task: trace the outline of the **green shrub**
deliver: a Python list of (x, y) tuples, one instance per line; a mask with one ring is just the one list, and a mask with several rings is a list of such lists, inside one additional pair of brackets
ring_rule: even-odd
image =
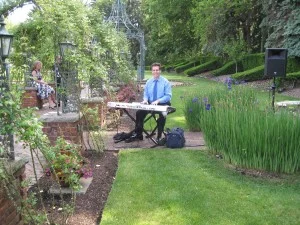
[(184, 71), (184, 74), (188, 76), (194, 76), (194, 75), (202, 73), (208, 71), (216, 69), (219, 65), (220, 65), (219, 60), (215, 59), (213, 60), (212, 60), (198, 66), (190, 68), (190, 69)]
[[(211, 74), (215, 76), (225, 75), (230, 74), (234, 74), (236, 71), (236, 63), (232, 61), (231, 61), (229, 62), (228, 62), (223, 66), (215, 70), (211, 71)], [(238, 71), (241, 71), (242, 66), (241, 62), (238, 62)]]
[[(242, 65), (242, 70), (245, 71), (265, 64), (265, 54), (263, 53), (256, 53), (258, 54), (253, 54), (245, 56), (241, 61)], [(289, 57), (287, 61), (287, 73), (291, 73), (295, 72), (300, 71), (300, 58), (296, 57)]]
[[(264, 65), (262, 65), (257, 67), (243, 72), (237, 73), (232, 75), (232, 78), (239, 80), (252, 81), (264, 79), (267, 77), (264, 77)], [(278, 78), (281, 80), (293, 80), (300, 79), (300, 71), (296, 72), (290, 73), (287, 73), (285, 78)], [(294, 68), (296, 68), (295, 66)]]
[(189, 60), (183, 60), (179, 62), (177, 62), (177, 63), (166, 66), (165, 65), (165, 70), (169, 71), (173, 70), (177, 67), (184, 65), (190, 62)]
[(183, 72), (183, 71), (188, 69), (192, 67), (198, 66), (200, 64), (200, 60), (195, 60), (193, 61), (192, 61), (186, 64), (178, 66), (174, 68), (176, 72), (176, 73), (180, 73)]
[[(257, 80), (264, 79), (264, 64), (265, 64), (264, 60), (264, 56), (263, 52), (258, 54), (254, 54), (246, 56), (242, 61), (244, 71), (233, 75), (232, 77), (239, 80), (243, 80), (252, 81)], [(292, 78), (290, 79), (294, 79), (298, 76), (296, 71), (300, 71), (300, 63), (299, 58), (289, 58), (287, 61), (287, 79)]]
[(276, 83), (277, 88), (284, 90), (287, 87), (295, 87), (295, 86), (297, 82), (300, 78), (300, 71), (297, 72), (291, 73), (289, 73), (285, 76), (287, 77), (281, 77), (277, 78)]
[[(263, 53), (259, 53), (257, 54), (252, 54), (244, 56), (242, 59), (237, 62), (237, 71), (245, 71), (251, 69), (252, 69), (263, 64), (264, 64), (264, 55)], [(223, 75), (234, 74), (236, 73), (236, 63), (233, 61), (229, 61), (231, 62), (228, 62), (220, 68), (217, 69), (212, 71), (212, 75), (217, 76)]]
[(178, 73), (180, 73), (191, 68), (195, 67), (210, 61), (216, 59), (220, 59), (219, 57), (203, 56), (199, 57), (197, 57), (190, 61), (190, 62), (183, 65), (181, 65), (177, 67), (175, 67), (175, 71)]
[(288, 73), (286, 77), (286, 78), (283, 79), (300, 79), (300, 71), (297, 71), (299, 72)]
[(288, 57), (287, 64), (287, 73), (292, 73), (300, 71), (300, 58), (298, 57), (290, 57), (289, 59)]
[(249, 70), (246, 70), (246, 71), (233, 74), (232, 77), (233, 78), (237, 80), (252, 81), (264, 79), (264, 65), (260, 65), (262, 66), (259, 66)]
[(265, 57), (264, 53), (256, 53), (258, 54), (253, 54), (247, 55), (244, 57), (243, 57), (241, 61), (242, 65), (242, 71), (244, 71), (252, 69), (264, 64)]

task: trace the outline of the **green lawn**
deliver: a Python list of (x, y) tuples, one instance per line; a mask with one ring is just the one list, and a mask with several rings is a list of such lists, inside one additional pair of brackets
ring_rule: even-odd
[(122, 225), (155, 224), (171, 225), (202, 224), (226, 224), (230, 225), (257, 224), (299, 224), (300, 218), (300, 176), (287, 177), (280, 179), (270, 179), (265, 181), (259, 178), (248, 177), (225, 167), (222, 161), (211, 157), (207, 152), (201, 151), (175, 150), (148, 150), (138, 150), (124, 151), (119, 154), (119, 166), (114, 184), (103, 214), (101, 225), (116, 224)]

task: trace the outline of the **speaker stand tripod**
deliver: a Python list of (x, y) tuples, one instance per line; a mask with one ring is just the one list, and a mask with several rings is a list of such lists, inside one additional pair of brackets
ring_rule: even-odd
[(275, 93), (276, 85), (275, 80), (276, 82), (275, 78), (276, 79), (274, 75), (273, 77), (272, 92), (272, 108), (275, 113)]

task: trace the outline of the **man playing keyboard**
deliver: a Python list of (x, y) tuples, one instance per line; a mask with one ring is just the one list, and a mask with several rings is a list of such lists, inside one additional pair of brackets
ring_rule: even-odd
[[(172, 91), (170, 82), (165, 78), (161, 74), (161, 64), (157, 63), (153, 63), (151, 66), (152, 73), (152, 77), (146, 83), (144, 88), (144, 92), (142, 104), (161, 105), (171, 105), (170, 103), (172, 95)], [(136, 124), (135, 129), (130, 138), (124, 141), (128, 143), (138, 140), (143, 140), (143, 131), (144, 121), (147, 115), (151, 111), (141, 110), (136, 111)], [(161, 113), (159, 113), (159, 117), (157, 121), (158, 128), (157, 141), (160, 140), (163, 132), (166, 121), (165, 116)]]

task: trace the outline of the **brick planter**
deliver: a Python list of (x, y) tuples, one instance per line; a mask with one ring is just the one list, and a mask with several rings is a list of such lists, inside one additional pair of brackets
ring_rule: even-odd
[(107, 102), (106, 98), (96, 97), (94, 98), (83, 98), (81, 99), (81, 103), (89, 108), (95, 109), (99, 109), (98, 110), (99, 126), (102, 128), (106, 125), (106, 118), (107, 106)]
[(26, 198), (26, 191), (25, 191), (20, 187), (20, 183), (25, 180), (25, 164), (28, 163), (24, 160), (21, 160), (17, 161), (12, 161), (10, 164), (15, 179), (14, 181), (20, 193), (16, 193), (16, 196), (13, 196), (14, 200), (12, 200), (8, 196), (4, 187), (0, 182), (0, 224), (15, 225), (20, 225), (24, 224), (24, 223), (21, 216), (19, 212), (17, 211), (16, 206), (18, 207), (21, 206), (21, 200)]
[(52, 145), (54, 145), (58, 137), (62, 137), (67, 140), (75, 144), (82, 145), (82, 116), (77, 113), (68, 113), (59, 115), (58, 116), (56, 112), (49, 112), (40, 117), (40, 119), (43, 123), (43, 131), (48, 137)]
[(37, 91), (36, 87), (25, 87), (25, 92), (22, 98), (22, 106), (23, 108), (28, 107), (36, 107), (40, 109), (44, 108), (43, 107), (43, 102), (37, 95)]

